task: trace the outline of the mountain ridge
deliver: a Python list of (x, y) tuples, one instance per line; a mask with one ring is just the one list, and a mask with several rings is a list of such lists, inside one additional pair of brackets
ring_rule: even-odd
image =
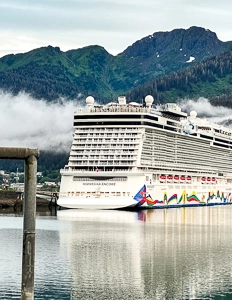
[(78, 49), (69, 50), (65, 52), (61, 51), (59, 47), (48, 46), (35, 49), (26, 53), (10, 54), (0, 58), (0, 89), (15, 95), (23, 91), (29, 94), (36, 99), (44, 99), (48, 101), (55, 101), (60, 98), (71, 99), (69, 100), (83, 98), (90, 94), (100, 101), (105, 102), (116, 98), (118, 95), (127, 93), (155, 79), (187, 68), (191, 65), (194, 65), (214, 56), (220, 55), (232, 48), (232, 41), (223, 42), (218, 39), (216, 33), (212, 32), (201, 27), (193, 26), (188, 29), (175, 29), (169, 32), (156, 32), (135, 42), (129, 46), (122, 52), (115, 56), (108, 53), (103, 47), (96, 45), (89, 46)]

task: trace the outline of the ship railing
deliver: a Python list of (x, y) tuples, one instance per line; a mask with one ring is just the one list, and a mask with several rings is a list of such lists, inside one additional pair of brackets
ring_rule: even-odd
[(109, 106), (95, 107), (79, 109), (75, 111), (75, 115), (79, 115), (91, 113), (109, 113), (119, 112), (124, 113), (122, 112), (129, 113), (127, 112), (132, 113), (149, 113), (157, 115), (159, 115), (161, 114), (154, 109), (155, 108), (143, 107), (139, 107), (128, 104), (124, 106), (117, 105), (115, 106)]
[(115, 162), (116, 161), (108, 161), (102, 162), (97, 161), (93, 162), (83, 161), (69, 162), (68, 166), (72, 167), (73, 166), (96, 166), (100, 165), (105, 166), (103, 165), (107, 166), (122, 165), (134, 165), (135, 167), (135, 163), (132, 162), (137, 160), (135, 159), (131, 159), (131, 161), (127, 160), (123, 161), (123, 160)]
[(97, 142), (89, 144), (83, 144), (83, 142), (80, 144), (77, 143), (73, 143), (71, 148), (100, 148), (98, 147), (107, 148), (113, 148), (121, 146), (126, 147), (132, 147), (130, 146), (136, 147), (139, 143), (141, 141), (137, 140), (135, 141), (112, 141), (113, 144), (109, 145), (104, 144), (106, 143)]
[(79, 110), (81, 111), (76, 111), (76, 113), (81, 114), (85, 114), (89, 112), (92, 113), (100, 112), (104, 113), (123, 112), (131, 112), (146, 113), (150, 113), (150, 108), (144, 107), (137, 107), (131, 106), (127, 105), (129, 106), (112, 106), (106, 107), (108, 106), (100, 107), (93, 107), (89, 109)]
[(71, 150), (70, 152), (70, 156), (73, 157), (77, 157), (88, 158), (90, 154), (91, 155), (108, 155), (113, 156), (118, 155), (116, 156), (123, 155), (136, 155), (138, 154), (138, 150), (122, 149), (97, 149), (94, 151), (90, 152), (90, 150), (88, 149), (80, 149), (84, 151), (78, 152), (74, 151), (76, 150)]
[(97, 128), (93, 128), (87, 129), (79, 128), (75, 129), (75, 134), (79, 134), (79, 133), (83, 134), (83, 133), (87, 134), (85, 136), (89, 134), (99, 133), (103, 133), (106, 134), (110, 132), (111, 133), (118, 133), (122, 132), (135, 133), (141, 132), (144, 130), (138, 127), (112, 127), (114, 128), (106, 127), (95, 127)]
[(121, 149), (130, 150), (128, 149), (135, 150), (137, 151), (139, 147), (138, 145), (128, 146), (124, 145), (110, 146), (106, 146), (102, 145), (100, 146), (94, 146), (96, 147), (90, 146), (73, 146), (71, 147), (71, 151), (80, 150), (84, 151), (89, 150), (103, 150), (107, 149), (112, 150)]
[(69, 158), (69, 159), (70, 162), (74, 162), (78, 163), (78, 161), (82, 161), (84, 160), (88, 161), (99, 160), (114, 161), (114, 163), (118, 162), (119, 161), (126, 161), (128, 160), (133, 161), (137, 160), (137, 157), (133, 156), (121, 157), (122, 156), (116, 157), (112, 156), (114, 157), (100, 156), (94, 156), (90, 158), (82, 156), (83, 157), (75, 157), (73, 156)]
[[(109, 170), (104, 170), (98, 169), (98, 172), (115, 172), (113, 173), (117, 172), (121, 172), (119, 173), (124, 172), (126, 173), (131, 172), (141, 173), (148, 169), (140, 168), (142, 169), (137, 169), (136, 171), (132, 169), (120, 169), (118, 168), (116, 169), (113, 168)], [(89, 170), (79, 168), (77, 169), (71, 168), (67, 169), (67, 168), (59, 170), (62, 172), (89, 172), (96, 171), (96, 167), (91, 167), (91, 169), (87, 169)]]

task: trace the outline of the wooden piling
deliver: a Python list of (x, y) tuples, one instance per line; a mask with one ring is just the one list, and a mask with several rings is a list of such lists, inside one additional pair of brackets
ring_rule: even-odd
[(35, 249), (35, 231), (36, 209), (36, 183), (37, 163), (37, 159), (34, 155), (30, 155), (25, 161), (25, 170), (24, 193), (24, 214), (23, 237), (23, 245), (22, 268), (22, 284), (21, 299), (24, 300), (34, 299), (34, 271)]
[(23, 241), (22, 264), (22, 274), (21, 297), (22, 300), (34, 300), (34, 272), (35, 250), (35, 232), (36, 210), (36, 184), (37, 162), (37, 158), (39, 157), (39, 153), (38, 149), (20, 148), (4, 148), (0, 147), (0, 159), (24, 159), (25, 163), (25, 167), (24, 172), (25, 172), (24, 191), (24, 208), (23, 231)]

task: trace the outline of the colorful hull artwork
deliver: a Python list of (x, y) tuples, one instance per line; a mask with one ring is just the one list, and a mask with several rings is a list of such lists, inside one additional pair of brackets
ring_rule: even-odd
[(215, 194), (213, 190), (209, 192), (207, 197), (203, 193), (201, 197), (198, 197), (195, 191), (193, 191), (189, 196), (186, 191), (187, 190), (183, 190), (181, 195), (174, 194), (169, 197), (168, 198), (167, 192), (164, 192), (164, 194), (163, 199), (152, 199), (151, 195), (146, 191), (146, 185), (144, 185), (138, 192), (134, 197), (134, 200), (138, 201), (135, 207), (139, 207), (144, 206), (142, 207), (169, 206), (194, 206), (215, 204), (226, 203), (232, 203), (231, 200), (231, 193), (228, 193), (226, 197), (224, 193), (224, 192), (217, 191)]

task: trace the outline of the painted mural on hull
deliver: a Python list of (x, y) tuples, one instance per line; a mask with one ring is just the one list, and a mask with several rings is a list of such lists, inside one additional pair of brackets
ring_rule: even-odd
[(201, 198), (194, 190), (190, 195), (184, 189), (181, 194), (178, 195), (177, 193), (170, 195), (166, 192), (164, 192), (163, 199), (153, 199), (151, 195), (147, 191), (146, 185), (143, 185), (134, 197), (137, 202), (135, 207), (148, 207), (153, 208), (163, 206), (171, 207), (174, 206), (197, 206), (201, 205), (220, 204), (232, 203), (231, 200), (231, 193), (226, 193), (218, 191), (220, 190), (214, 191), (209, 191), (206, 196), (206, 193), (202, 193)]

